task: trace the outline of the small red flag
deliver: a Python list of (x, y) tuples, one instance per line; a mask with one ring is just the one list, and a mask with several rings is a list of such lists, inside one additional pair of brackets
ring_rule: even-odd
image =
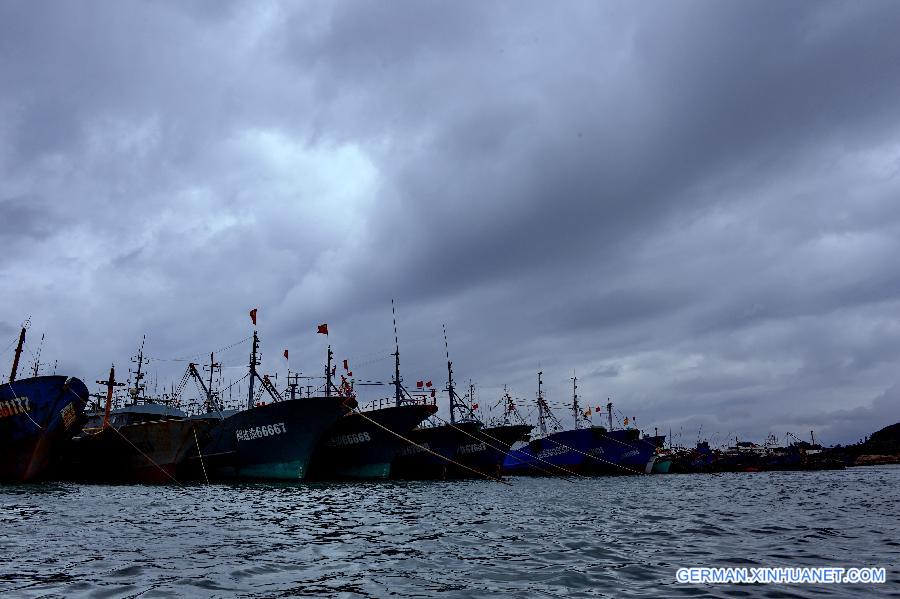
[(477, 403), (472, 405), (472, 410), (477, 410), (479, 406)]
[(255, 326), (257, 322), (257, 309), (255, 308), (250, 310), (249, 314), (253, 325)]
[(600, 413), (602, 410), (603, 409), (599, 406), (598, 405), (595, 409), (595, 413)]
[(289, 359), (289, 353), (288, 349), (285, 349), (283, 353), (285, 359)]
[(432, 381), (428, 380), (425, 384), (426, 387), (431, 388), (432, 386)]
[(420, 389), (423, 388), (424, 384), (424, 382), (420, 380), (421, 381), (417, 381), (416, 386), (416, 387)]
[(345, 359), (343, 361), (343, 367), (345, 370), (349, 370), (348, 361), (349, 360)]
[(317, 334), (323, 334), (328, 335), (328, 327), (327, 323), (325, 324), (318, 325), (317, 330)]
[(352, 371), (349, 371), (348, 369), (347, 374), (350, 377), (354, 376), (353, 375)]

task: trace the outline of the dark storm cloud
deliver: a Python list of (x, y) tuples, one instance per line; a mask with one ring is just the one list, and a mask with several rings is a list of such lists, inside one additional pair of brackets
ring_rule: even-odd
[[(456, 372), (478, 382), (483, 398), (498, 397), (504, 384), (526, 402), (533, 397), (536, 371), (542, 368), (552, 402), (565, 404), (574, 371), (588, 404), (610, 397), (644, 426), (719, 436), (819, 429), (839, 442), (900, 418), (893, 393), (900, 350), (898, 249), (900, 142), (894, 57), (900, 54), (900, 11), (894, 3), (701, 2), (645, 5), (587, 2), (549, 8), (542, 3), (167, 3), (69, 2), (38, 12), (24, 2), (0, 6), (0, 225), (0, 278), (17, 292), (3, 296), (3, 321), (12, 325), (30, 315), (63, 367), (92, 380), (112, 359), (123, 364), (146, 331), (152, 356), (199, 355), (248, 335), (247, 309), (258, 305), (268, 369), (282, 372), (281, 349), (291, 347), (292, 367), (318, 371), (326, 340), (313, 334), (316, 323), (330, 322), (334, 347), (354, 359), (363, 378), (388, 379), (393, 338), (389, 300), (396, 297), (406, 377), (443, 379), (442, 323), (446, 323)], [(182, 363), (158, 361), (160, 379), (178, 378)], [(248, 349), (239, 345), (223, 358), (237, 367)]]

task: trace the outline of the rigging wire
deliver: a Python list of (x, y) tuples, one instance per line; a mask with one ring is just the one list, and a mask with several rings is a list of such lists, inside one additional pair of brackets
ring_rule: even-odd
[[(164, 358), (149, 356), (145, 356), (150, 360), (154, 361), (175, 362), (190, 362), (201, 357), (206, 357), (209, 352), (205, 351), (185, 357), (171, 358)], [(252, 339), (252, 335), (251, 335), (224, 347), (213, 350), (213, 353), (221, 353), (233, 348)]]

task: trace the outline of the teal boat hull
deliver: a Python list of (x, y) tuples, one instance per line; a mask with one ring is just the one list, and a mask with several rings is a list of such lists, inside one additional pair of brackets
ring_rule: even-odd
[(342, 397), (317, 397), (278, 401), (238, 412), (220, 420), (212, 430), (199, 455), (194, 457), (191, 469), (195, 478), (201, 473), (211, 480), (237, 479), (299, 481), (307, 477), (310, 460), (317, 444), (329, 428), (355, 406), (355, 400)]
[(663, 459), (658, 459), (654, 462), (652, 470), (652, 474), (666, 474), (669, 472), (672, 462), (672, 458), (665, 458)]
[(335, 422), (316, 447), (309, 470), (309, 478), (313, 480), (358, 479), (385, 479), (391, 475), (393, 461), (397, 452), (409, 445), (405, 440), (417, 425), (438, 410), (434, 404), (410, 403), (351, 414)]

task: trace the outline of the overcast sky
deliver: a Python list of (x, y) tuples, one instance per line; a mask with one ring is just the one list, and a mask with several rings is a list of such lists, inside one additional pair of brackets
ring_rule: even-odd
[[(177, 382), (186, 363), (173, 361), (230, 345), (252, 333), (247, 310), (258, 307), (264, 371), (284, 377), (286, 347), (294, 369), (318, 374), (328, 340), (360, 379), (389, 380), (392, 373), (391, 297), (396, 299), (403, 377), (447, 382), (441, 324), (446, 323), (456, 376), (476, 383), (480, 406), (494, 405), (506, 384), (528, 414), (542, 369), (548, 400), (561, 407), (569, 402), (574, 371), (584, 405), (601, 406), (609, 396), (621, 413), (686, 443), (735, 435), (761, 441), (767, 433), (817, 434), (826, 444), (851, 441), (900, 419), (900, 4), (894, 1), (802, 2), (260, 2), (0, 2), (0, 359), (6, 377), (19, 324), (30, 316), (28, 365), (46, 333), (41, 360), (94, 384), (114, 361), (122, 372), (146, 333), (151, 376)], [(245, 342), (221, 354), (227, 380), (241, 377), (250, 347)], [(314, 333), (326, 321), (330, 338)]]

